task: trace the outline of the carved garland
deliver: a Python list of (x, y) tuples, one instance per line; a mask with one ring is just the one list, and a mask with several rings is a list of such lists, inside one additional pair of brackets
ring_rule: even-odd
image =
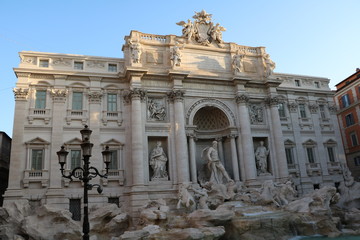
[(294, 113), (298, 112), (297, 111), (298, 104), (295, 102), (291, 102), (288, 104), (289, 110), (290, 112)]
[(101, 99), (103, 95), (101, 92), (89, 92), (88, 94), (89, 98), (89, 102), (92, 103), (100, 103), (101, 101)]

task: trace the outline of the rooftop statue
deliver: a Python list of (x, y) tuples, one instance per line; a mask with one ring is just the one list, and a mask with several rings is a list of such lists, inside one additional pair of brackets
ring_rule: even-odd
[(182, 34), (183, 33), (182, 37), (186, 38), (188, 43), (192, 41), (207, 46), (211, 45), (212, 43), (216, 43), (219, 47), (223, 47), (222, 32), (226, 30), (224, 27), (220, 26), (220, 23), (214, 24), (211, 20), (212, 14), (208, 14), (204, 9), (200, 12), (195, 12), (195, 15), (192, 17), (196, 20), (192, 23), (190, 19), (188, 19), (187, 23), (183, 21), (176, 23), (178, 25), (183, 26)]

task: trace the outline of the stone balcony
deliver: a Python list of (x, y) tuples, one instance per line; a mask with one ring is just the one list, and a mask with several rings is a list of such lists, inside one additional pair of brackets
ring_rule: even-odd
[(308, 176), (320, 176), (321, 174), (321, 170), (320, 163), (306, 163), (306, 167)]
[(48, 186), (49, 178), (48, 170), (25, 170), (24, 173), (24, 177), (23, 182), (24, 188), (28, 188), (31, 182), (32, 183), (41, 183), (42, 188), (43, 187), (47, 187)]

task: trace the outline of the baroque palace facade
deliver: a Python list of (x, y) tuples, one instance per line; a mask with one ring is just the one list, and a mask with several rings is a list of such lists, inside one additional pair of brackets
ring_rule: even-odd
[[(69, 153), (65, 167), (67, 172), (81, 164), (80, 131), (87, 124), (93, 132), (91, 140), (94, 144), (91, 165), (104, 171), (105, 167), (101, 159), (101, 152), (107, 145), (113, 153), (108, 179), (93, 179), (92, 183), (99, 183), (105, 187), (102, 196), (92, 190), (89, 194), (90, 204), (101, 204), (115, 202), (134, 210), (150, 199), (172, 199), (177, 197), (178, 184), (188, 182), (198, 184), (206, 180), (203, 151), (216, 140), (220, 160), (232, 180), (250, 187), (259, 187), (265, 180), (284, 181), (290, 177), (301, 195), (325, 185), (336, 185), (343, 181), (342, 168), (345, 160), (332, 92), (329, 87), (329, 79), (323, 78), (273, 72), (275, 65), (263, 47), (249, 47), (223, 41), (221, 33), (226, 29), (211, 21), (211, 15), (203, 11), (196, 13), (193, 21), (176, 23), (183, 28), (182, 36), (149, 34), (133, 31), (126, 38), (123, 46), (124, 58), (112, 58), (24, 51), (20, 53), (21, 63), (14, 70), (18, 80), (14, 93), (16, 102), (9, 183), (4, 202), (19, 199), (28, 199), (33, 202), (51, 204), (66, 209), (73, 208), (72, 204), (79, 204), (83, 195), (81, 181), (62, 179), (56, 153), (63, 144)], [(156, 168), (153, 156), (157, 149), (161, 149), (161, 170)], [(260, 167), (257, 150), (261, 144), (264, 162)]]

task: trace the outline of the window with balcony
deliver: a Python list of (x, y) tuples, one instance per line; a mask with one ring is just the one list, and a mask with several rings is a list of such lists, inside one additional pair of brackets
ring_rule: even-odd
[(310, 163), (315, 163), (314, 148), (312, 147), (307, 147), (306, 149), (308, 161)]
[(343, 108), (347, 107), (351, 104), (350, 99), (348, 94), (346, 94), (341, 97), (342, 106)]
[(79, 61), (75, 61), (74, 64), (74, 69), (79, 70), (83, 70), (84, 68), (84, 63)]
[(301, 103), (297, 106), (299, 106), (300, 117), (303, 118), (307, 118), (306, 110), (305, 105), (306, 104)]
[(286, 117), (285, 108), (285, 104), (283, 103), (279, 103), (278, 105), (278, 109), (280, 118), (284, 118)]
[(108, 64), (108, 71), (111, 72), (117, 72), (117, 64)]
[(287, 164), (290, 165), (294, 164), (293, 149), (293, 148), (288, 147), (286, 149), (285, 147), (286, 158), (287, 160)]
[(116, 150), (111, 150), (111, 161), (109, 165), (109, 169), (112, 170), (118, 170), (118, 151)]
[(39, 67), (48, 68), (49, 66), (49, 60), (47, 59), (40, 59), (39, 62)]
[(117, 110), (117, 94), (107, 94), (107, 111), (110, 112), (116, 112)]
[(81, 167), (81, 150), (71, 150), (70, 154), (71, 158), (71, 164), (70, 168), (71, 170), (77, 167)]
[(328, 157), (330, 162), (335, 162), (335, 160), (334, 147), (327, 147)]
[(43, 169), (44, 155), (44, 150), (42, 149), (32, 149), (31, 154), (31, 170), (34, 171), (41, 171)]
[(72, 101), (72, 110), (82, 110), (83, 108), (83, 93), (81, 92), (73, 92)]
[(351, 113), (345, 116), (345, 122), (347, 127), (348, 127), (355, 124), (355, 122), (354, 117), (352, 113)]
[(38, 90), (36, 91), (35, 100), (35, 109), (45, 109), (46, 107), (46, 90)]

